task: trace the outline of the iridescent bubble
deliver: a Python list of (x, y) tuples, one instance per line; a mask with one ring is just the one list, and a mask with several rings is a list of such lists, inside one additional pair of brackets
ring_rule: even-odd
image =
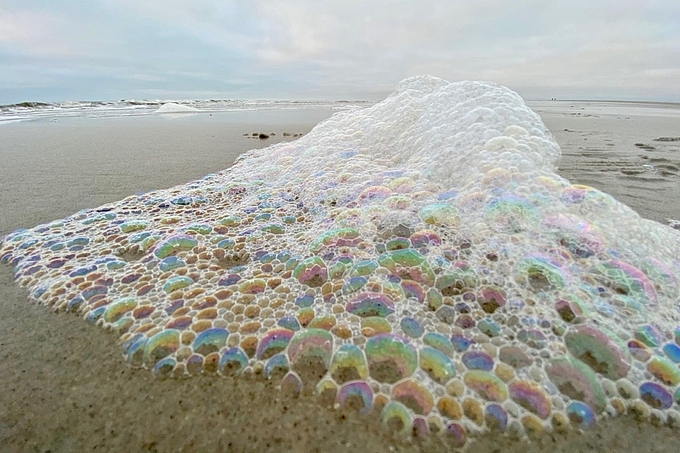
[(98, 266), (94, 265), (89, 265), (91, 266), (82, 267), (77, 269), (73, 271), (69, 274), (69, 277), (73, 277), (84, 276), (96, 271)]
[(640, 398), (652, 407), (658, 409), (668, 409), (673, 405), (674, 399), (673, 395), (663, 386), (659, 384), (651, 382), (645, 382), (640, 387)]
[(383, 201), (384, 206), (394, 210), (407, 210), (411, 209), (413, 205), (413, 201), (410, 197), (398, 195), (394, 195), (387, 198)]
[(587, 404), (598, 412), (602, 412), (606, 406), (606, 396), (603, 388), (592, 369), (579, 360), (569, 357), (560, 357), (551, 360), (546, 367), (546, 372), (550, 380), (556, 385), (560, 392), (576, 400), (582, 401)]
[(101, 285), (91, 286), (83, 291), (80, 295), (83, 299), (88, 300), (92, 299), (96, 296), (103, 295), (109, 292), (109, 288), (105, 286)]
[(668, 343), (663, 346), (663, 351), (669, 359), (676, 363), (680, 363), (680, 346), (674, 343)]
[(126, 264), (125, 261), (119, 260), (113, 260), (106, 263), (106, 265), (107, 269), (111, 270), (115, 270), (123, 268)]
[(533, 290), (538, 292), (558, 289), (562, 289), (566, 286), (570, 279), (567, 271), (560, 266), (556, 261), (548, 257), (539, 255), (532, 255), (524, 258), (518, 263), (515, 270), (517, 274), (516, 280), (520, 283), (526, 284)]
[(596, 192), (596, 190), (589, 186), (585, 185), (578, 184), (574, 184), (567, 187), (562, 190), (561, 200), (569, 204), (579, 204), (583, 202), (586, 198), (588, 194)]
[(131, 243), (139, 243), (152, 236), (150, 232), (141, 232), (143, 233), (139, 233), (131, 234), (128, 238), (128, 242)]
[(316, 256), (314, 256), (301, 261), (295, 268), (292, 274), (294, 278), (298, 279), (299, 282), (312, 287), (319, 287), (328, 280), (328, 272), (325, 264), (322, 259)]
[(194, 340), (192, 346), (193, 350), (197, 353), (206, 356), (211, 353), (217, 352), (225, 345), (229, 335), (228, 330), (223, 328), (212, 328), (202, 331)]
[(266, 233), (277, 234), (277, 235), (286, 233), (285, 232), (285, 227), (282, 225), (274, 223), (266, 225), (265, 225), (260, 228), (260, 230)]
[(402, 330), (404, 334), (412, 338), (418, 338), (423, 335), (424, 331), (423, 325), (416, 320), (416, 319), (408, 317), (400, 319), (400, 325)]
[(505, 292), (502, 288), (493, 286), (480, 287), (477, 293), (477, 301), (484, 311), (491, 314), (495, 312), (496, 310), (505, 306), (506, 300), (506, 296)]
[(615, 380), (626, 376), (630, 367), (630, 361), (624, 349), (611, 337), (591, 325), (580, 325), (569, 330), (564, 337), (567, 348), (574, 356), (582, 361), (592, 368), (595, 372), (603, 374), (607, 378)]
[(109, 323), (113, 323), (117, 321), (125, 314), (129, 312), (134, 309), (137, 305), (137, 300), (133, 298), (122, 298), (110, 304), (105, 310), (103, 314), (103, 318), (105, 322)]
[(349, 273), (350, 276), (368, 276), (374, 272), (379, 266), (378, 262), (374, 260), (361, 260), (354, 263), (351, 267)]
[(142, 334), (136, 334), (126, 341), (123, 346), (123, 352), (126, 358), (126, 362), (130, 365), (135, 367), (142, 366), (143, 362), (145, 348), (149, 338)]
[(216, 246), (221, 249), (230, 250), (234, 248), (236, 244), (236, 241), (232, 239), (228, 238), (227, 239), (219, 240), (221, 241), (217, 242)]
[(358, 199), (361, 204), (364, 205), (384, 200), (392, 194), (392, 192), (389, 188), (382, 186), (373, 186), (364, 190), (359, 194)]
[(361, 321), (361, 330), (362, 334), (366, 337), (371, 337), (380, 334), (388, 333), (392, 332), (392, 324), (387, 320), (383, 317), (377, 316), (373, 316), (369, 317), (364, 317)]
[(416, 185), (415, 181), (411, 178), (406, 176), (401, 176), (394, 179), (387, 183), (387, 187), (393, 191), (399, 193), (407, 193), (412, 192)]
[(465, 384), (487, 401), (504, 402), (508, 397), (508, 391), (506, 385), (503, 381), (493, 374), (485, 371), (477, 370), (472, 370), (465, 373), (464, 380)]
[(572, 423), (581, 429), (589, 429), (594, 425), (596, 418), (592, 409), (585, 403), (578, 401), (571, 401), (566, 408), (566, 412), (568, 417)]
[(252, 279), (241, 282), (238, 287), (239, 292), (243, 294), (261, 294), (266, 290), (267, 286), (267, 282), (263, 279), (255, 278), (257, 279)]
[(218, 370), (222, 375), (239, 375), (248, 364), (248, 358), (244, 352), (238, 347), (233, 347), (224, 352), (219, 361)]
[(392, 334), (383, 334), (372, 337), (368, 340), (365, 347), (365, 351), (368, 362), (370, 374), (375, 379), (381, 382), (393, 383), (408, 376), (412, 375), (417, 366), (418, 360), (415, 348), (405, 339)]
[(343, 294), (348, 295), (352, 294), (360, 290), (368, 283), (368, 279), (363, 276), (353, 276), (346, 280), (343, 285), (342, 290)]
[(338, 383), (342, 383), (353, 380), (366, 379), (369, 374), (367, 361), (362, 350), (356, 346), (351, 344), (344, 344), (339, 347), (337, 351), (333, 354), (329, 370), (331, 375)]
[(429, 332), (422, 337), (423, 343), (441, 351), (441, 352), (450, 357), (453, 356), (454, 350), (453, 346), (450, 340), (445, 336), (439, 333), (433, 332)]
[(551, 403), (548, 395), (540, 385), (530, 381), (515, 380), (508, 385), (510, 397), (521, 406), (537, 415), (545, 420), (550, 414), (551, 408)]
[(539, 225), (542, 216), (539, 210), (530, 202), (524, 198), (512, 195), (506, 195), (492, 199), (486, 206), (485, 211), (486, 214), (485, 219), (496, 231), (500, 231), (508, 233), (514, 233), (535, 228)]
[(289, 371), (284, 377), (281, 383), (281, 388), (283, 392), (296, 396), (300, 395), (302, 393), (304, 385), (300, 377), (293, 371)]
[(219, 220), (218, 219), (218, 224), (228, 227), (233, 227), (237, 226), (241, 224), (241, 219), (239, 216), (235, 215), (231, 215)]
[(453, 422), (448, 422), (445, 429), (445, 434), (452, 442), (452, 446), (455, 448), (462, 448), (466, 444), (467, 440), (467, 433), (463, 425), (459, 423)]
[(321, 235), (311, 242), (309, 248), (312, 253), (320, 253), (324, 248), (339, 247), (351, 247), (357, 245), (361, 240), (359, 231), (353, 228), (341, 228), (328, 231)]
[(402, 437), (410, 436), (412, 429), (412, 419), (410, 414), (408, 408), (401, 403), (396, 401), (390, 400), (382, 410), (381, 419), (382, 424), (391, 432)]
[(546, 337), (540, 330), (536, 329), (523, 329), (518, 332), (517, 337), (520, 341), (533, 348), (538, 349), (542, 349), (546, 347), (547, 341)]
[(337, 403), (341, 409), (355, 409), (362, 415), (366, 415), (370, 414), (373, 408), (373, 392), (369, 384), (363, 381), (353, 381), (342, 385), (338, 391), (336, 398)]
[(394, 312), (394, 302), (387, 297), (386, 295), (377, 293), (368, 292), (360, 294), (347, 304), (346, 310), (350, 313), (363, 317), (377, 316), (384, 317)]
[(580, 299), (573, 297), (558, 300), (555, 304), (555, 308), (563, 321), (570, 323), (577, 324), (583, 322), (587, 317), (587, 310), (584, 310), (584, 304)]
[(417, 414), (421, 415), (425, 415), (429, 414), (434, 406), (434, 401), (432, 395), (428, 389), (415, 380), (408, 379), (399, 382), (392, 387), (392, 395), (393, 399), (403, 404)]
[(406, 249), (385, 253), (378, 258), (379, 264), (405, 280), (412, 280), (427, 285), (433, 285), (435, 276), (426, 260), (424, 256), (414, 249)]
[(119, 225), (122, 232), (127, 233), (142, 230), (148, 227), (149, 223), (147, 221), (139, 220), (130, 220), (132, 221), (125, 222)]
[(205, 235), (209, 234), (212, 230), (212, 226), (209, 225), (204, 223), (197, 223), (189, 225), (183, 229), (183, 231), (188, 232), (193, 232)]
[(188, 374), (196, 376), (202, 374), (203, 370), (204, 360), (204, 356), (197, 354), (193, 354), (185, 361), (186, 370)]
[(180, 343), (180, 338), (179, 331), (172, 329), (167, 329), (156, 334), (147, 341), (144, 347), (143, 363), (149, 368), (153, 368), (158, 361), (174, 353), (178, 350)]
[(442, 240), (439, 234), (432, 230), (422, 230), (412, 234), (410, 238), (410, 242), (414, 248), (428, 247), (433, 246), (439, 246), (442, 244)]
[(485, 318), (480, 320), (477, 324), (477, 328), (484, 334), (490, 337), (495, 337), (501, 335), (501, 326), (492, 319), (488, 318)]
[(654, 283), (657, 290), (665, 290), (671, 297), (677, 295), (678, 287), (678, 279), (673, 270), (661, 261), (653, 257), (647, 257), (641, 263), (640, 268), (651, 280)]
[(444, 384), (456, 375), (456, 370), (455, 366), (449, 357), (439, 350), (431, 347), (424, 347), (420, 349), (420, 368), (428, 374), (432, 380), (441, 384)]
[(454, 334), (451, 338), (451, 342), (456, 352), (462, 352), (467, 351), (472, 344), (474, 344), (474, 340), (471, 339), (461, 334)]
[(353, 262), (353, 256), (347, 254), (343, 254), (339, 256), (334, 258), (330, 262), (328, 266), (328, 279), (342, 279), (346, 272), (350, 269)]
[(186, 267), (186, 263), (181, 259), (175, 256), (170, 256), (163, 259), (159, 264), (160, 269), (165, 272), (170, 271), (174, 269)]
[(426, 439), (430, 436), (431, 432), (430, 425), (428, 421), (425, 417), (417, 416), (413, 418), (413, 436), (419, 439)]
[(561, 213), (547, 217), (543, 221), (543, 226), (550, 230), (553, 235), (556, 242), (567, 249), (572, 255), (583, 258), (586, 258), (594, 255), (602, 250), (604, 241), (595, 227), (591, 224), (576, 216), (569, 214)]
[(423, 207), (418, 213), (420, 217), (426, 224), (440, 226), (456, 226), (459, 222), (459, 217), (457, 209), (451, 204), (444, 202), (432, 204)]
[(276, 375), (281, 375), (282, 376), (289, 372), (289, 364), (288, 359), (285, 354), (278, 354), (271, 357), (267, 362), (264, 368), (264, 374), (267, 379), (269, 379)]
[(494, 365), (494, 361), (492, 357), (488, 354), (482, 351), (469, 351), (463, 354), (462, 360), (465, 366), (470, 370), (474, 370), (491, 371)]
[(288, 344), (287, 351), (291, 363), (291, 367), (306, 381), (310, 380), (317, 381), (324, 375), (329, 368), (333, 349), (333, 336), (325, 330), (310, 328), (295, 334)]
[(642, 342), (636, 339), (630, 339), (627, 344), (628, 352), (630, 353), (631, 357), (643, 363), (648, 361), (651, 357), (653, 352)]
[(155, 249), (154, 253), (157, 258), (162, 259), (180, 252), (190, 250), (198, 244), (198, 242), (194, 237), (186, 235), (175, 235), (177, 236), (172, 236), (158, 243)]
[(277, 321), (277, 326), (293, 331), (299, 331), (301, 327), (298, 321), (295, 317), (289, 316), (281, 318)]
[(602, 281), (616, 293), (632, 297), (639, 301), (644, 305), (655, 302), (656, 300), (656, 293), (653, 285), (644, 273), (632, 265), (620, 260), (611, 260), (611, 261), (599, 263), (590, 270), (593, 274), (598, 276)]
[(305, 294), (298, 297), (295, 301), (295, 305), (300, 306), (298, 307), (305, 308), (310, 307), (314, 304), (315, 298), (314, 296), (309, 294)]
[(647, 365), (647, 370), (654, 376), (662, 382), (668, 385), (676, 386), (676, 385), (680, 384), (680, 368), (673, 362), (663, 357), (657, 357), (659, 356), (653, 358)]
[(479, 279), (477, 274), (473, 268), (464, 262), (457, 262), (452, 269), (445, 274), (437, 278), (435, 286), (444, 296), (452, 296), (462, 294), (468, 290), (474, 290), (479, 284)]
[(401, 284), (405, 297), (415, 299), (420, 303), (424, 302), (426, 295), (424, 288), (417, 282), (410, 280), (402, 280)]
[(107, 307), (105, 306), (98, 306), (100, 307), (92, 308), (85, 316), (86, 321), (91, 324), (96, 324), (103, 315)]
[(170, 293), (180, 289), (184, 288), (193, 284), (194, 280), (187, 276), (175, 276), (168, 279), (166, 283), (163, 285), (163, 289), (166, 293)]
[(662, 342), (662, 336), (660, 332), (653, 326), (649, 325), (644, 325), (636, 328), (634, 335), (636, 339), (637, 339), (646, 345), (653, 348), (659, 346)]
[(286, 349), (295, 332), (293, 332), (287, 329), (274, 329), (267, 332), (260, 340), (257, 348), (256, 357), (259, 359), (266, 359)]
[(487, 404), (486, 409), (485, 421), (487, 426), (492, 430), (496, 430), (503, 431), (507, 428), (508, 422), (508, 415), (501, 405), (497, 404)]
[(176, 364), (176, 360), (171, 357), (167, 357), (158, 361), (153, 368), (153, 373), (155, 377), (160, 378), (166, 378), (171, 376), (175, 368)]

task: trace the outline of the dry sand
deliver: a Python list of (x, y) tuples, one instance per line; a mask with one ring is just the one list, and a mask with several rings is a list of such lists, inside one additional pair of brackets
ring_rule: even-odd
[[(310, 396), (291, 398), (258, 377), (224, 378), (211, 377), (164, 381), (153, 379), (149, 371), (129, 369), (123, 362), (115, 336), (70, 314), (54, 314), (47, 308), (29, 302), (24, 291), (12, 284), (10, 267), (0, 265), (0, 452), (157, 451), (447, 451), (451, 448), (437, 436), (425, 443), (396, 441), (379, 427), (375, 416), (364, 419), (331, 410), (330, 405)], [(135, 192), (176, 185), (230, 165), (241, 151), (273, 143), (243, 138), (242, 134), (258, 131), (276, 132), (279, 141), (282, 131), (305, 132), (331, 112), (315, 111), (293, 117), (265, 111), (250, 115), (219, 114), (212, 117), (113, 119), (73, 119), (58, 122), (17, 123), (0, 126), (0, 172), (0, 234), (66, 216), (79, 209), (97, 206)], [(608, 451), (649, 452), (676, 451), (680, 442), (680, 427), (654, 426), (628, 415), (600, 423), (598, 428), (588, 432), (544, 433), (530, 442), (492, 433), (471, 443), (468, 452), (593, 452)], [(560, 143), (566, 156), (562, 173), (577, 178), (591, 173), (598, 187), (598, 170), (584, 164), (589, 157), (578, 154), (581, 146), (609, 150), (606, 139), (649, 143), (655, 136), (680, 135), (676, 123), (645, 115), (641, 125), (635, 118), (622, 124), (607, 116), (608, 124), (632, 132), (637, 126), (644, 134), (622, 137), (596, 123), (582, 122), (563, 107), (552, 105), (540, 112)], [(657, 219), (680, 218), (677, 204), (666, 201), (646, 216)], [(648, 206), (656, 190), (639, 189), (640, 207)], [(667, 142), (663, 151), (678, 163), (677, 145)], [(598, 156), (601, 162), (621, 160), (616, 146), (610, 156)], [(678, 187), (677, 172), (665, 176)], [(582, 131), (575, 137), (563, 129)]]

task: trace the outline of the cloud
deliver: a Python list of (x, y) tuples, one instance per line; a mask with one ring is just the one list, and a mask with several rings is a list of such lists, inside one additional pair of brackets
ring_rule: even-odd
[(105, 0), (97, 2), (75, 0), (56, 6), (48, 0), (35, 0), (30, 7), (20, 0), (6, 0), (0, 15), (0, 85), (10, 86), (34, 81), (41, 86), (53, 85), (77, 94), (79, 88), (100, 96), (129, 97), (157, 93), (213, 93), (233, 97), (376, 97), (388, 92), (404, 77), (428, 72), (450, 80), (475, 79), (491, 80), (528, 93), (543, 93), (551, 88), (587, 92), (610, 86), (619, 97), (652, 96), (680, 100), (680, 89), (675, 78), (680, 68), (680, 4), (675, 0), (641, 2), (634, 0), (580, 0), (549, 2), (538, 0), (419, 1), (395, 0), (289, 0), (277, 2), (266, 0), (163, 0)]
[(49, 12), (11, 11), (0, 9), (0, 46), (8, 48), (15, 53), (54, 58), (74, 56), (77, 52), (77, 41), (68, 38), (68, 32), (74, 24), (70, 24), (68, 19)]

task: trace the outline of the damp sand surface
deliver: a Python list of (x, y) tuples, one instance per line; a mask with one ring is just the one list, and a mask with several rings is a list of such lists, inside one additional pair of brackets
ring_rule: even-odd
[[(437, 436), (425, 442), (404, 443), (391, 438), (374, 419), (333, 411), (330, 404), (311, 396), (289, 397), (259, 377), (223, 378), (212, 377), (157, 381), (148, 371), (129, 369), (123, 362), (115, 336), (71, 314), (58, 314), (28, 301), (24, 290), (13, 285), (9, 266), (0, 266), (0, 452), (140, 451), (450, 451), (450, 447)], [(231, 165), (240, 152), (284, 139), (282, 132), (305, 133), (333, 111), (320, 109), (283, 113), (279, 111), (218, 113), (211, 116), (120, 118), (74, 118), (0, 125), (0, 206), (0, 234), (56, 219), (136, 193), (180, 184)], [(678, 110), (673, 106), (551, 102), (529, 104), (541, 115), (563, 149), (560, 173), (574, 182), (591, 185), (608, 192), (653, 220), (679, 219), (677, 168), (680, 142), (654, 139), (680, 136)], [(583, 433), (542, 433), (529, 442), (498, 434), (489, 434), (468, 445), (468, 451), (566, 452), (607, 451), (649, 452), (674, 451), (680, 441), (679, 427), (656, 426), (631, 414), (602, 422), (596, 429)], [(643, 165), (655, 166), (656, 173), (635, 178), (621, 170), (650, 170)], [(264, 141), (243, 136), (255, 132), (276, 133)], [(660, 175), (659, 163), (652, 158), (671, 161)], [(655, 149), (644, 149), (635, 143), (648, 144)]]
[(629, 206), (644, 217), (664, 223), (669, 219), (680, 219), (680, 153), (680, 104), (605, 102), (552, 101), (528, 103), (531, 108), (541, 115), (543, 121), (554, 135), (562, 150), (558, 173), (576, 184), (584, 184), (603, 190)]

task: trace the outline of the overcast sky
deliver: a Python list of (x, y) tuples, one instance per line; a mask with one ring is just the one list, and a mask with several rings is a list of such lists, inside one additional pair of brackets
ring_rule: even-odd
[(27, 101), (150, 99), (380, 99), (405, 77), (425, 73), (451, 80), (489, 80), (511, 87), (527, 99), (565, 98), (579, 99), (655, 100), (680, 102), (680, 0), (465, 0), (431, 1), (379, 0), (0, 0), (0, 104)]

